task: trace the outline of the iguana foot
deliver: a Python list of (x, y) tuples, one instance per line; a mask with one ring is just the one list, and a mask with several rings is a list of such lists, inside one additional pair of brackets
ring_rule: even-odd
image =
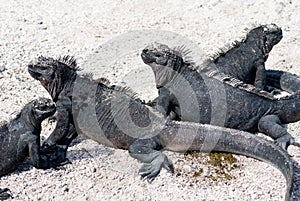
[(290, 145), (294, 145), (295, 146), (300, 147), (300, 142), (296, 141), (296, 139), (292, 137), (292, 139), (290, 139)]
[(288, 135), (285, 135), (275, 140), (275, 144), (279, 146), (285, 150), (287, 150), (288, 146), (292, 145), (300, 147), (300, 143), (298, 141), (297, 143), (294, 137), (293, 138), (290, 134), (286, 134)]
[(61, 167), (66, 164), (71, 163), (66, 157), (67, 147), (68, 146), (63, 145), (53, 145), (46, 148), (42, 149), (41, 150), (41, 156), (45, 162), (46, 161), (47, 161), (47, 165), (45, 168), (43, 167), (40, 168), (44, 169), (49, 168), (62, 169), (59, 167)]
[(8, 199), (12, 197), (10, 190), (7, 188), (5, 188), (1, 189), (0, 187), (0, 200), (4, 200)]
[(160, 151), (162, 146), (160, 143), (160, 139), (156, 138), (149, 138), (147, 139), (139, 139), (132, 143), (128, 149), (130, 156), (142, 162), (143, 162), (143, 164), (139, 171), (139, 175), (140, 174), (142, 178), (146, 178), (148, 182), (152, 182), (155, 178), (160, 172), (163, 166), (166, 170), (174, 174), (174, 169), (173, 165), (169, 159), (168, 160), (167, 156)]
[(174, 167), (173, 165), (163, 153), (160, 153), (157, 157), (153, 159), (153, 161), (149, 163), (144, 163), (140, 169), (139, 172), (142, 178), (146, 178), (149, 183), (151, 183), (158, 175), (163, 167), (169, 172), (173, 174), (174, 172)]

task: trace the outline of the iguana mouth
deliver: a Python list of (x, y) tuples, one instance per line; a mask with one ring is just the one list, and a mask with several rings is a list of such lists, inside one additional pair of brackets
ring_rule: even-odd
[(42, 114), (49, 114), (49, 116), (55, 113), (56, 109), (55, 103), (49, 99), (45, 98), (41, 98), (37, 100), (33, 103), (33, 108), (37, 111)]

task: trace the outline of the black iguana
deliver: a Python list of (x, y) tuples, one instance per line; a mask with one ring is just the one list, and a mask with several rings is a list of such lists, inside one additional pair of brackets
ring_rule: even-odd
[(192, 62), (185, 62), (182, 57), (181, 53), (176, 50), (171, 49), (165, 45), (156, 43), (145, 48), (142, 52), (141, 56), (144, 62), (150, 66), (154, 72), (156, 84), (159, 91), (159, 96), (156, 100), (158, 110), (168, 117), (169, 114), (184, 121), (188, 121), (211, 124), (231, 128), (247, 131), (253, 133), (259, 131), (268, 135), (274, 139), (278, 145), (286, 149), (291, 144), (298, 145), (293, 138), (282, 125), (300, 120), (300, 91), (286, 98), (276, 99), (268, 93), (260, 89), (223, 74), (215, 69), (214, 63), (208, 61), (199, 67), (195, 66)]
[[(200, 124), (189, 122), (180, 122), (172, 121), (152, 112), (149, 108), (133, 97), (131, 92), (126, 88), (110, 85), (103, 79), (97, 81), (93, 81), (87, 77), (82, 77), (78, 76), (76, 71), (77, 67), (74, 59), (69, 57), (56, 60), (52, 58), (39, 57), (36, 61), (31, 62), (28, 66), (28, 70), (32, 77), (40, 81), (41, 83), (57, 102), (57, 105), (62, 100), (67, 103), (69, 113), (58, 113), (58, 120), (66, 118), (68, 119), (65, 124), (61, 129), (67, 128), (71, 124), (75, 124), (77, 132), (80, 132), (99, 143), (112, 147), (120, 149), (128, 150), (131, 156), (144, 164), (139, 171), (141, 176), (151, 181), (158, 175), (162, 167), (173, 173), (174, 168), (171, 162), (162, 151), (167, 150), (177, 152), (193, 151), (210, 152), (226, 152), (240, 154), (256, 158), (270, 163), (274, 165), (282, 171), (287, 181), (287, 185), (286, 200), (292, 200), (293, 183), (293, 167), (292, 162), (286, 151), (267, 140), (249, 133), (241, 131), (210, 125)], [(53, 131), (48, 142), (51, 145), (57, 142), (63, 142), (65, 133)]]
[[(10, 172), (16, 168), (29, 156), (32, 165), (38, 168), (42, 168), (43, 169), (53, 167), (57, 165), (55, 158), (49, 158), (45, 155), (41, 155), (40, 146), (40, 142), (41, 122), (48, 117), (55, 113), (55, 105), (50, 99), (44, 98), (39, 98), (28, 103), (21, 111), (17, 116), (17, 117), (8, 123), (1, 126), (0, 129), (0, 176), (4, 175)], [(0, 190), (0, 200), (5, 199), (9, 197), (9, 189), (5, 188)]]
[(268, 56), (274, 45), (280, 42), (282, 38), (282, 29), (275, 24), (267, 24), (265, 25), (260, 25), (250, 30), (242, 41), (236, 41), (230, 45), (222, 49), (210, 58), (214, 64), (216, 68), (222, 73), (226, 74), (245, 82), (245, 83), (252, 84), (259, 88), (264, 89), (266, 85), (266, 76), (265, 61), (267, 60)]
[(270, 52), (275, 45), (279, 43), (283, 36), (282, 35), (282, 29), (275, 24), (267, 24), (263, 25), (258, 25), (251, 29), (251, 28), (246, 29), (247, 35), (240, 41), (237, 40), (230, 44), (226, 45), (210, 57), (215, 65), (216, 69), (225, 74), (231, 76), (249, 84), (253, 84), (257, 87), (270, 91), (274, 90), (275, 93), (278, 89), (292, 93), (300, 90), (300, 77), (291, 73), (277, 70), (265, 69), (265, 64)]

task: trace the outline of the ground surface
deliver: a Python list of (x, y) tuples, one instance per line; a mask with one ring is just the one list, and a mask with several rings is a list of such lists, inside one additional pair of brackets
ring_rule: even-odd
[[(300, 60), (300, 2), (295, 0), (253, 1), (246, 3), (242, 1), (194, 1), (190, 0), (180, 1), (139, 1), (135, 0), (97, 1), (69, 0), (49, 2), (49, 1), (0, 1), (0, 121), (4, 122), (14, 117), (25, 104), (36, 97), (44, 96), (49, 97), (45, 90), (27, 73), (27, 64), (39, 55), (51, 56), (55, 57), (68, 54), (76, 56), (85, 73), (96, 70), (86, 63), (96, 62), (94, 57), (104, 43), (130, 31), (153, 29), (171, 31), (191, 40), (200, 47), (203, 52), (212, 53), (225, 44), (243, 35), (243, 29), (254, 23), (275, 23), (282, 27), (284, 36), (282, 40), (271, 52), (266, 68), (280, 69), (299, 74)], [(68, 156), (72, 163), (68, 165), (62, 170), (38, 170), (25, 163), (17, 170), (6, 176), (0, 177), (0, 187), (10, 187), (15, 200), (209, 200), (282, 200), (285, 192), (285, 180), (278, 170), (267, 164), (249, 158), (236, 156), (237, 162), (222, 170), (220, 175), (218, 168), (211, 165), (206, 156), (185, 156), (181, 154), (168, 153), (176, 168), (176, 175), (172, 176), (163, 171), (151, 185), (139, 179), (137, 172), (140, 164), (131, 158), (126, 151), (110, 149), (87, 139), (81, 139), (71, 147)], [(104, 69), (94, 72), (96, 77), (105, 76), (114, 82), (130, 85), (146, 100), (156, 96), (152, 71), (143, 64), (138, 53), (140, 49), (113, 61)], [(289, 131), (296, 137), (300, 138), (299, 123), (288, 125)], [(292, 147), (289, 151), (295, 161), (299, 161), (299, 150)], [(49, 134), (53, 126), (45, 121), (43, 135)], [(215, 180), (224, 176), (228, 179)]]

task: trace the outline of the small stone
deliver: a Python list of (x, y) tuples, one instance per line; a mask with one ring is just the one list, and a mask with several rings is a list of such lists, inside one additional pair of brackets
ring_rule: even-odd
[(0, 66), (0, 73), (4, 72), (4, 71), (8, 69), (4, 66)]

